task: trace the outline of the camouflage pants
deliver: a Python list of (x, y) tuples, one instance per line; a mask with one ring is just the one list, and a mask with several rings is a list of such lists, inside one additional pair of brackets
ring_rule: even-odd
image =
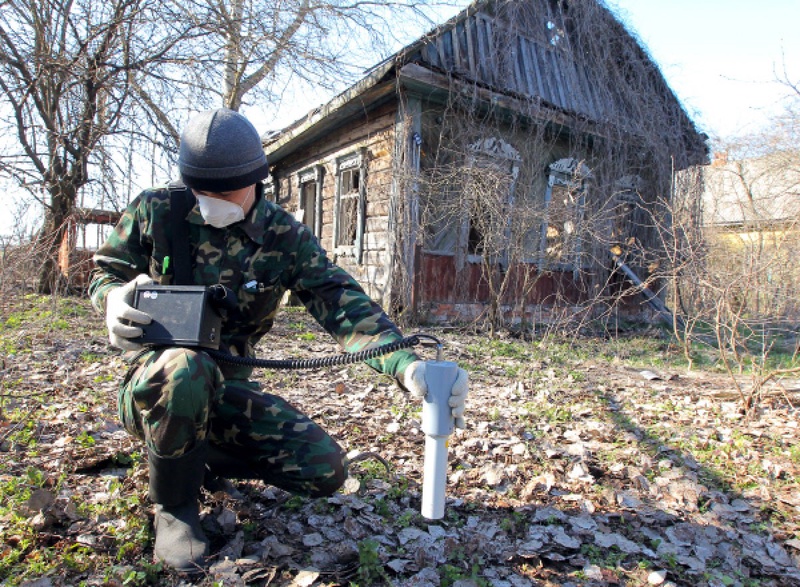
[(343, 452), (337, 443), (319, 426), (283, 399), (260, 391), (257, 382), (239, 379), (225, 379), (214, 360), (201, 351), (182, 348), (165, 348), (149, 351), (140, 356), (123, 381), (119, 395), (119, 412), (122, 423), (130, 433), (145, 441), (148, 448), (160, 456), (177, 457), (192, 449), (198, 441), (207, 440), (211, 445), (247, 463), (250, 469), (266, 482), (294, 493), (313, 496), (329, 495), (340, 487), (346, 477)]

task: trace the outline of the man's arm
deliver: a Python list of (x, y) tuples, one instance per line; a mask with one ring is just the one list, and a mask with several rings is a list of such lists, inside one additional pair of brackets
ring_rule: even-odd
[(141, 210), (144, 204), (142, 194), (128, 206), (114, 230), (105, 242), (100, 246), (93, 259), (96, 267), (93, 271), (89, 289), (89, 293), (94, 309), (101, 313), (105, 312), (108, 292), (132, 280), (141, 274), (149, 274), (149, 252), (142, 242), (140, 227)]
[[(307, 309), (322, 327), (333, 336), (346, 351), (355, 352), (399, 340), (403, 337), (399, 329), (377, 303), (372, 300), (354, 278), (341, 268), (331, 263), (325, 252), (306, 231), (301, 231), (294, 278), (290, 286)], [(402, 374), (408, 366), (419, 358), (412, 350), (401, 350), (388, 355), (367, 361), (371, 367), (383, 373), (396, 377), (402, 382)]]

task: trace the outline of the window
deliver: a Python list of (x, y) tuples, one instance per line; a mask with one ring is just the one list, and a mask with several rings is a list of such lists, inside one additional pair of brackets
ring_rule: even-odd
[(549, 40), (550, 45), (554, 46), (558, 46), (563, 40), (565, 36), (565, 32), (563, 28), (559, 27), (556, 23), (551, 20), (549, 20), (546, 24)]
[(88, 222), (88, 223), (77, 226), (77, 234), (75, 238), (75, 246), (88, 250), (96, 250), (110, 235), (114, 231), (115, 225), (112, 223), (100, 223)]
[(571, 158), (564, 158), (550, 165), (550, 173), (545, 197), (546, 219), (543, 225), (540, 248), (541, 262), (545, 267), (564, 270), (575, 270), (581, 267), (583, 258), (581, 230), (585, 204), (585, 181), (591, 176), (588, 167), (583, 163)]
[(358, 153), (347, 156), (337, 161), (337, 183), (335, 211), (334, 240), (334, 250), (336, 254), (355, 257), (359, 264), (362, 259), (365, 195), (365, 166), (365, 150), (361, 149)]
[(302, 212), (302, 220), (313, 232), (315, 224), (316, 198), (316, 187), (317, 185), (315, 181), (305, 182), (300, 184), (300, 212)]
[(340, 184), (341, 188), (338, 219), (339, 229), (336, 246), (354, 246), (356, 241), (357, 235), (359, 192), (359, 175), (358, 170), (351, 169), (343, 172), (340, 177)]
[(468, 261), (478, 261), (488, 255), (498, 262), (506, 263), (508, 241), (514, 204), (514, 195), (519, 169), (520, 155), (511, 145), (499, 138), (488, 138), (475, 142), (469, 146), (470, 153), (467, 172), (467, 200), (470, 204), (466, 243)]
[(276, 193), (278, 195), (279, 189), (275, 186), (279, 185), (277, 179), (272, 181), (268, 181), (263, 184), (263, 195), (265, 200), (273, 203), (277, 203)]
[(624, 245), (635, 235), (636, 223), (636, 217), (642, 208), (642, 199), (640, 193), (644, 182), (638, 175), (627, 175), (616, 181), (614, 187), (615, 188), (612, 211), (613, 217), (613, 223), (609, 237), (610, 242), (614, 245)]
[(481, 257), (488, 255), (502, 262), (506, 256), (511, 218), (513, 211), (513, 195), (516, 177), (516, 167), (502, 161), (480, 158), (476, 158), (471, 163), (472, 167), (465, 171), (467, 200), (469, 204), (469, 212), (466, 242), (466, 252), (470, 261), (479, 261)]
[(543, 14), (545, 22), (545, 34), (548, 44), (554, 48), (565, 48), (568, 40), (568, 30), (572, 30), (570, 13), (565, 2), (551, 0), (547, 5), (547, 10)]
[(438, 181), (435, 193), (429, 195), (424, 203), (423, 222), (425, 229), (425, 250), (440, 255), (454, 255), (459, 269), (468, 261), (477, 263), (488, 257), (503, 264), (506, 260), (511, 218), (514, 212), (514, 193), (519, 172), (520, 154), (510, 145), (499, 138), (486, 138), (469, 145), (463, 163), (452, 168), (446, 175), (446, 181)]
[(322, 194), (321, 190), (323, 169), (320, 164), (315, 167), (302, 171), (298, 174), (299, 194), (299, 198), (297, 218), (309, 227), (315, 236), (320, 237), (322, 224)]
[(567, 263), (571, 254), (575, 249), (577, 209), (578, 205), (576, 192), (567, 186), (557, 184), (550, 187), (550, 200), (548, 204), (548, 220), (545, 235), (545, 255), (551, 263), (560, 264)]

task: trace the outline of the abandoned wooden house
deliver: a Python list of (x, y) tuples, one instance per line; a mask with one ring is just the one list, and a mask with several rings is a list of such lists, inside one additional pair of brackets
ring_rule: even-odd
[[(392, 311), (424, 321), (506, 320), (536, 322), (579, 313), (639, 312), (648, 309), (633, 295), (620, 295), (627, 285), (615, 266), (610, 248), (623, 249), (623, 259), (652, 286), (655, 276), (647, 268), (668, 266), (674, 198), (673, 172), (706, 162), (705, 136), (699, 133), (651, 59), (625, 27), (598, 0), (491, 0), (475, 2), (460, 14), (376, 66), (360, 82), (281, 131), (264, 136), (265, 151), (273, 169), (267, 194), (306, 223), (336, 262), (352, 273), (375, 299)], [(693, 187), (677, 200), (693, 205), (701, 190)]]

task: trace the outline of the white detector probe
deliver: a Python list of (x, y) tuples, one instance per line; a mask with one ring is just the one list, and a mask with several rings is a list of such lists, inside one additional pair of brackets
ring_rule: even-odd
[(447, 441), (454, 428), (454, 419), (449, 402), (452, 388), (458, 375), (458, 365), (454, 362), (436, 360), (426, 362), (425, 377), (428, 390), (423, 402), (422, 419), (422, 429), (425, 434), (425, 447), (421, 515), (428, 519), (441, 519), (444, 515), (447, 478)]

